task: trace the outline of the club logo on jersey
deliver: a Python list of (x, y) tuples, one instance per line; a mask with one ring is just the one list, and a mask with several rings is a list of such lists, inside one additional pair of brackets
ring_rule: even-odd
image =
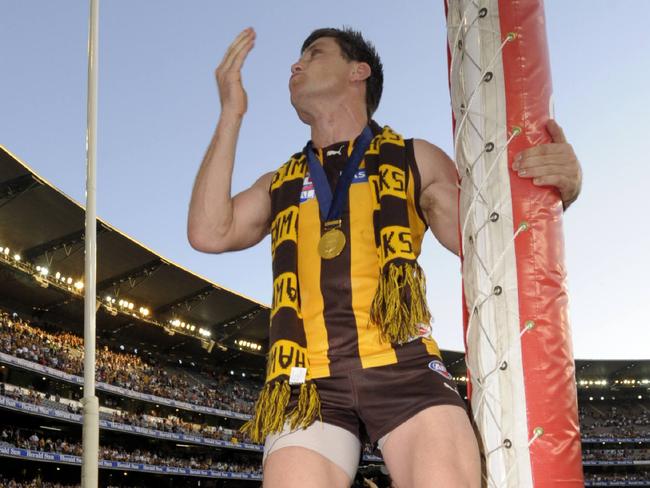
[[(315, 191), (313, 182), (308, 173), (304, 178), (300, 198), (300, 203), (303, 203), (308, 200), (315, 198)], [(352, 184), (367, 182), (368, 180), (367, 174), (365, 169), (359, 169), (355, 174), (353, 178)]]
[(448, 379), (452, 379), (452, 375), (446, 370), (446, 368), (442, 362), (438, 360), (431, 360), (433, 361), (429, 362), (428, 367), (433, 371), (439, 374), (445, 378)]
[(309, 174), (307, 174), (304, 179), (300, 197), (300, 202), (302, 203), (310, 199), (314, 198), (315, 194), (314, 185), (311, 179)]

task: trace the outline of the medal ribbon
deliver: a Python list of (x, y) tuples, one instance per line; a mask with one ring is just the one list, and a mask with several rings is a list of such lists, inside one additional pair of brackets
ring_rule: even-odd
[(339, 220), (348, 195), (348, 191), (352, 181), (369, 146), (373, 136), (370, 127), (367, 125), (357, 140), (352, 153), (346, 164), (344, 169), (339, 178), (333, 196), (324, 170), (314, 153), (312, 141), (308, 142), (305, 148), (310, 177), (311, 177), (319, 206), (321, 216), (324, 222)]

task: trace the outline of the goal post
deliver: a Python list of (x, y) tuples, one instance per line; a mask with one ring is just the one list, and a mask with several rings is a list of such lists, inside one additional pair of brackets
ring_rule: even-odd
[(552, 115), (552, 88), (542, 0), (447, 0), (445, 6), (447, 14), (449, 77), (453, 117), (455, 158), (460, 177), (459, 222), (462, 256), (464, 324), (469, 393), (472, 415), (480, 434), (485, 463), (485, 485), (491, 487), (583, 487), (583, 481), (574, 364), (568, 315), (562, 222), (563, 206), (556, 189), (536, 187), (530, 179), (520, 178), (512, 168), (514, 157), (524, 149), (551, 141), (545, 127)]

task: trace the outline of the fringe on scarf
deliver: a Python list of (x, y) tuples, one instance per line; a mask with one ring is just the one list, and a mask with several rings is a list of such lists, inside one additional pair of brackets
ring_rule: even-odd
[(298, 428), (305, 428), (312, 424), (317, 417), (322, 421), (320, 400), (316, 386), (313, 382), (303, 383), (300, 387), (297, 406), (287, 415), (286, 411), (291, 395), (291, 388), (287, 380), (267, 383), (261, 391), (255, 406), (254, 417), (240, 427), (240, 432), (248, 435), (252, 442), (260, 444), (264, 442), (267, 435), (281, 432), (286, 421), (289, 421), (291, 430)]
[(426, 303), (426, 290), (424, 272), (417, 263), (403, 263), (399, 264), (389, 263), (388, 267), (380, 275), (378, 287), (372, 303), (370, 313), (370, 319), (372, 323), (377, 324), (381, 341), (401, 344), (418, 335), (420, 324), (428, 324), (432, 318)]

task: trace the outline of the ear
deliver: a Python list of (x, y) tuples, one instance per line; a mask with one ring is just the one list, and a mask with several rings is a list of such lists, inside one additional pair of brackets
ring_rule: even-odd
[(364, 81), (371, 76), (371, 69), (368, 63), (362, 62), (356, 62), (352, 71), (351, 76), (352, 81)]

